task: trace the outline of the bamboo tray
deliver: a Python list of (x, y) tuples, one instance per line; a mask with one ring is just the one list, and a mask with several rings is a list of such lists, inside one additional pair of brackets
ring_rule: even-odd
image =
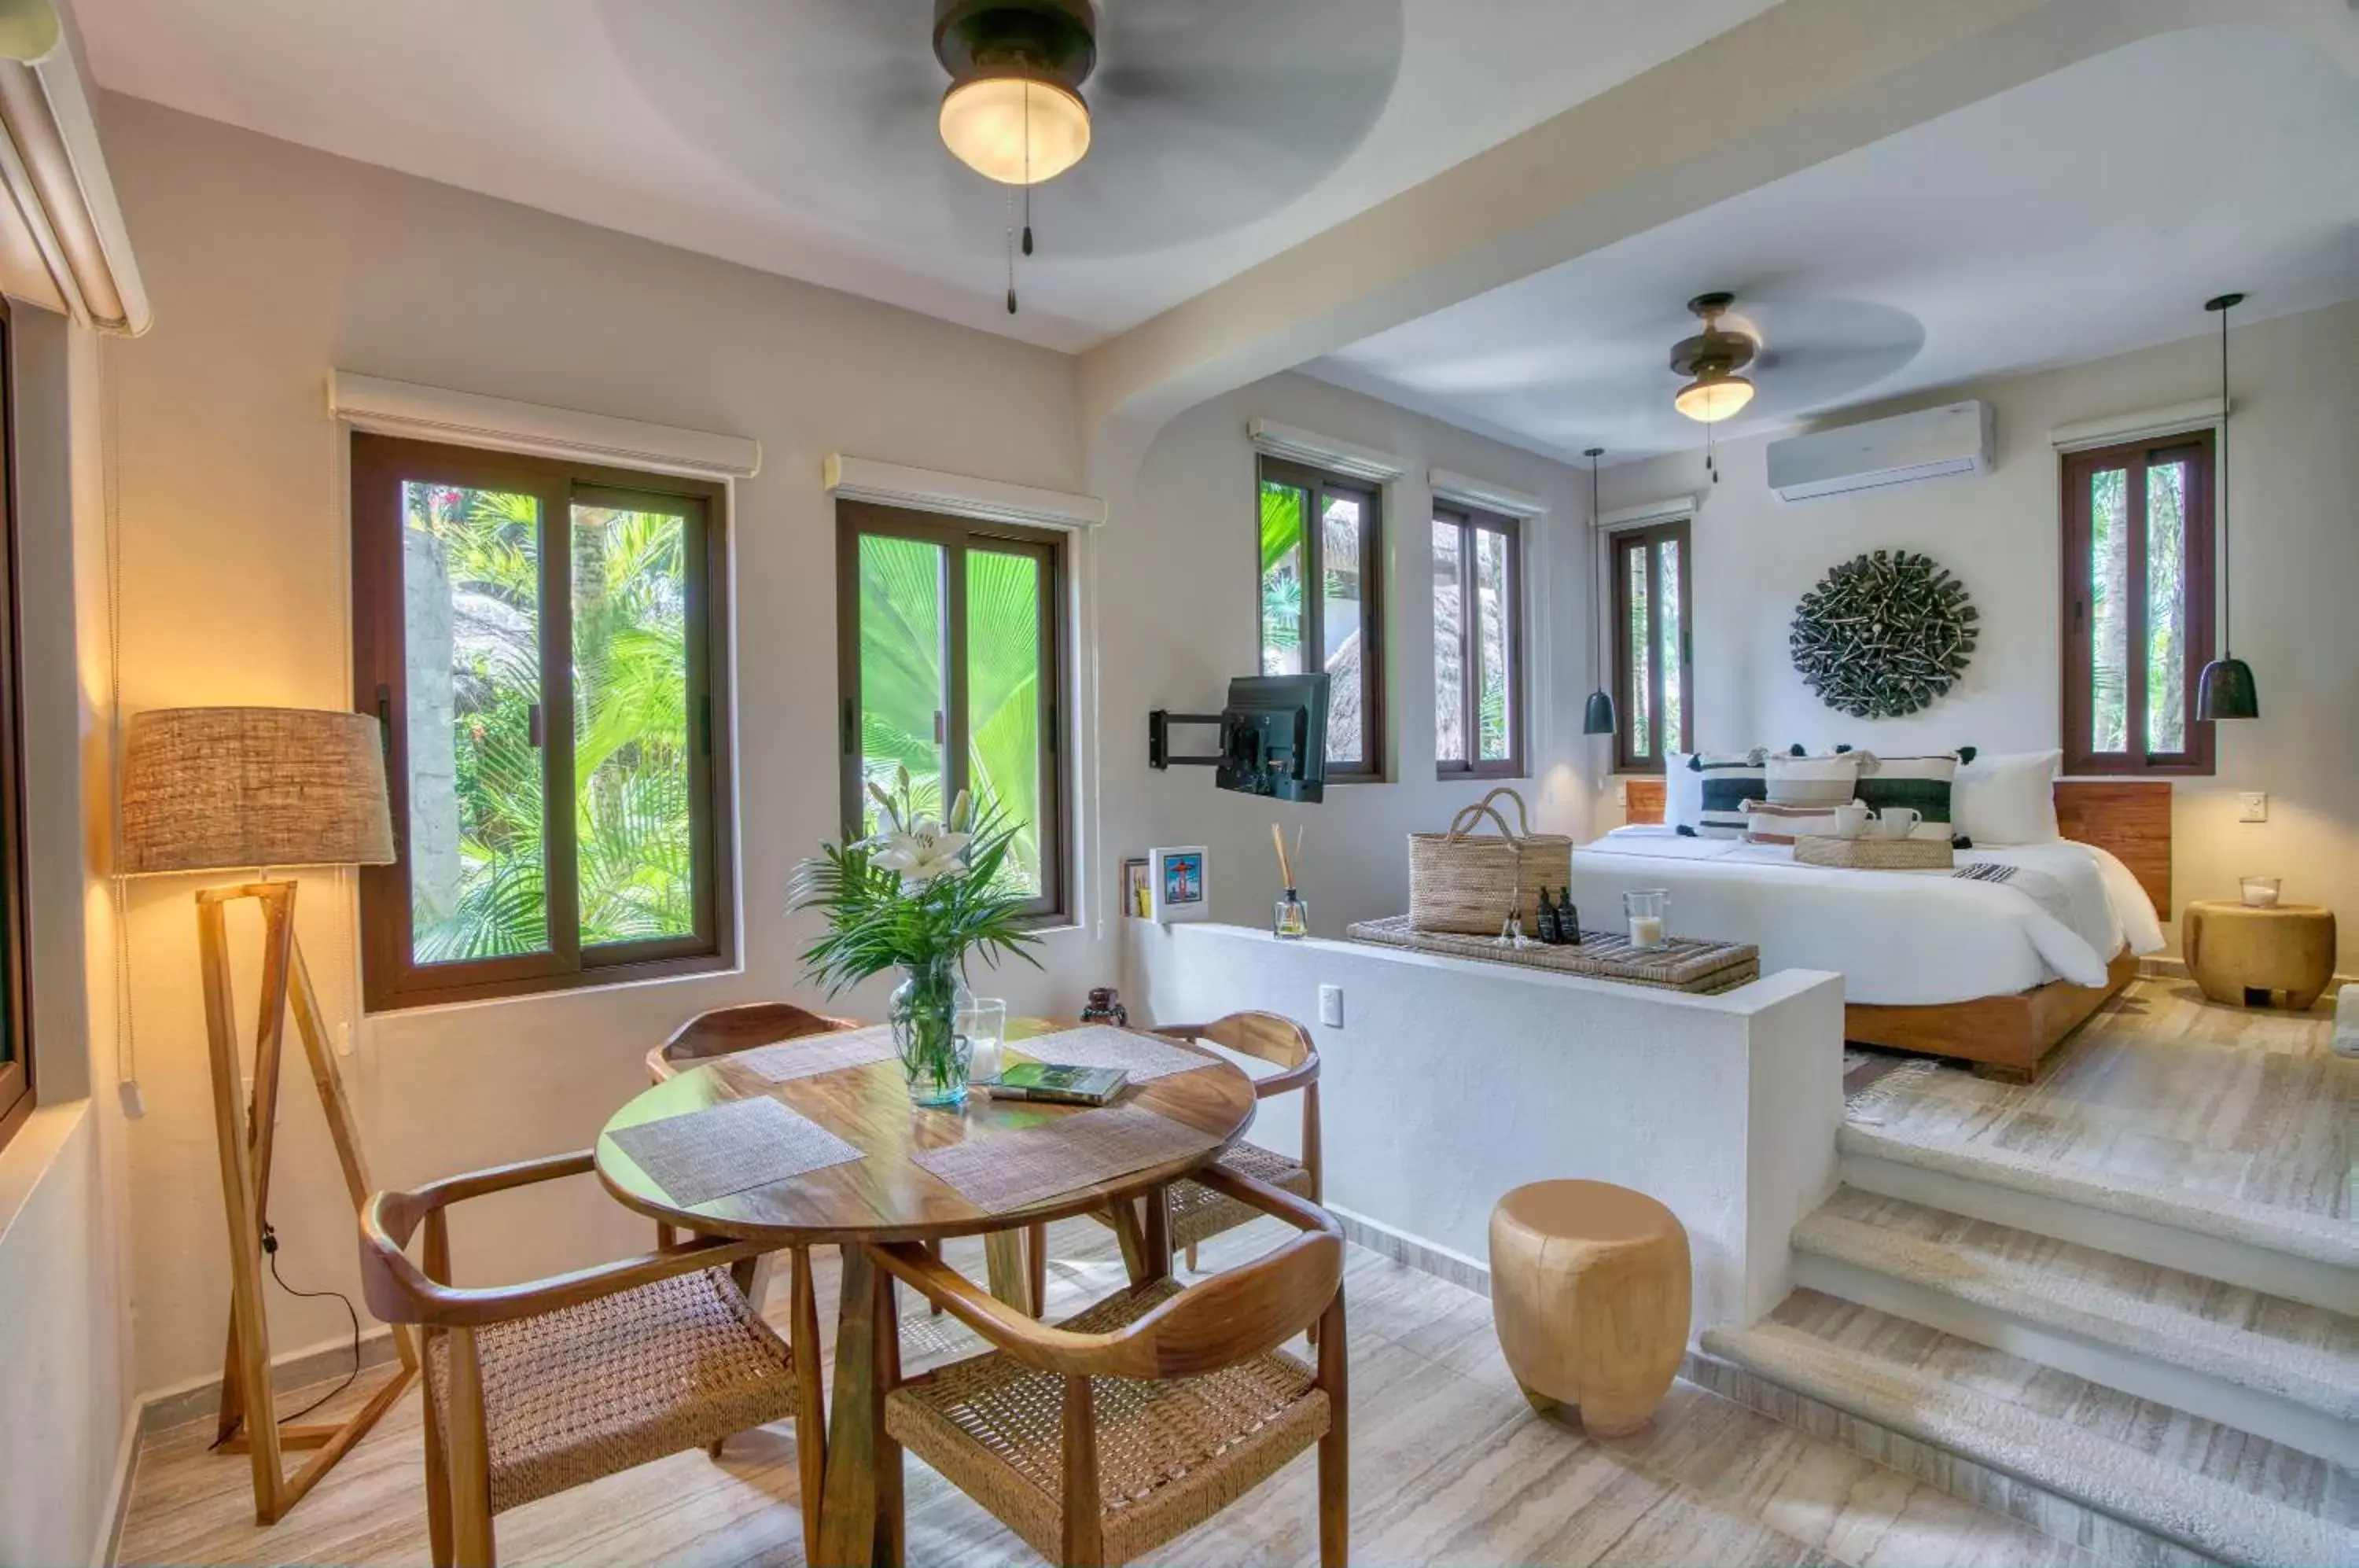
[(1520, 949), (1499, 946), (1493, 938), (1414, 931), (1405, 915), (1351, 924), (1345, 931), (1351, 941), (1697, 994), (1713, 994), (1736, 988), (1760, 977), (1759, 950), (1752, 945), (1674, 938), (1662, 951), (1633, 951), (1625, 933), (1587, 929), (1579, 946), (1535, 945)]
[(1898, 839), (1848, 839), (1799, 834), (1794, 841), (1794, 857), (1796, 864), (1841, 868), (1891, 870), (1953, 869), (1955, 863), (1954, 849), (1947, 840), (1906, 838)]

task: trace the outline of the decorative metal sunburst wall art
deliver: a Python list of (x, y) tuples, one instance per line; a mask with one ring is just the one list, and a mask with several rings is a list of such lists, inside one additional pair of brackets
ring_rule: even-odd
[(1799, 601), (1790, 629), (1789, 647), (1795, 667), (1814, 692), (1831, 707), (1856, 718), (1897, 717), (1920, 711), (1943, 694), (1963, 674), (1976, 643), (1978, 615), (1962, 583), (1929, 557), (1904, 550), (1875, 550), (1837, 565)]

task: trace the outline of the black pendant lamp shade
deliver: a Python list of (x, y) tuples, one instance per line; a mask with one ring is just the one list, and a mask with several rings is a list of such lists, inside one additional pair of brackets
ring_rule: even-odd
[(2220, 471), (2223, 656), (2207, 664), (2201, 672), (2197, 698), (2197, 716), (2200, 720), (2252, 719), (2258, 717), (2256, 682), (2248, 663), (2233, 656), (2229, 636), (2230, 584), (2228, 423), (2227, 312), (2245, 299), (2241, 293), (2229, 293), (2208, 301), (2205, 308), (2221, 316), (2221, 401)]
[[(1613, 699), (1603, 686), (1601, 675), (1598, 687), (1586, 699), (1582, 734), (1590, 735), (1613, 735), (1617, 727)], [(1592, 463), (1593, 493), (1590, 522), (1594, 534), (1598, 517), (1597, 461), (1604, 449), (1593, 447), (1585, 452)], [(1601, 613), (1601, 628), (1599, 640), (1602, 645), (1605, 631), (1602, 623), (1605, 618)], [(1593, 558), (1599, 545), (1593, 538)]]

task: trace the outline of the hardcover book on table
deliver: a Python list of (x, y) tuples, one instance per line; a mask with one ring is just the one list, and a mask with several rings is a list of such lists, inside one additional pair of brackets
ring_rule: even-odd
[(1036, 1062), (1006, 1063), (997, 1077), (984, 1083), (995, 1098), (1094, 1105), (1104, 1105), (1119, 1095), (1126, 1084), (1128, 1074), (1124, 1069), (1075, 1066)]

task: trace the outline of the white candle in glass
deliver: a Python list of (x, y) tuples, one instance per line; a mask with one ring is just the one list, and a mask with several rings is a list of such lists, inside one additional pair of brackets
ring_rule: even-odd
[(1630, 940), (1634, 946), (1644, 948), (1660, 947), (1664, 940), (1664, 921), (1660, 916), (1636, 915), (1630, 919)]

